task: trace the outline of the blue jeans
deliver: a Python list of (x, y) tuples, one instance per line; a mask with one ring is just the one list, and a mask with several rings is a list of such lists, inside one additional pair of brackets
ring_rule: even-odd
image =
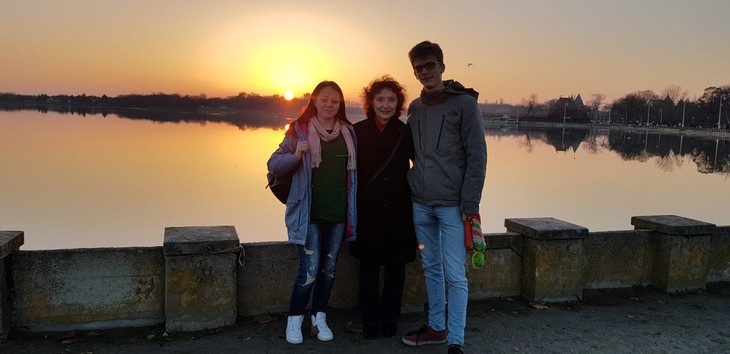
[(344, 236), (345, 223), (310, 223), (308, 227), (307, 236), (304, 246), (299, 246), (299, 268), (290, 299), (289, 316), (295, 316), (304, 314), (312, 292), (312, 288), (314, 288), (311, 313), (327, 312), (327, 307), (334, 282), (336, 265), (340, 247)]
[[(429, 304), (429, 326), (435, 330), (441, 330), (448, 329), (447, 343), (463, 345), (466, 320), (466, 313), (468, 297), (468, 287), (465, 268), (466, 260), (466, 250), (464, 244), (464, 228), (459, 206), (427, 206), (414, 202), (413, 207), (414, 222), (416, 234), (419, 245)], [(448, 304), (448, 323), (445, 317), (447, 302)]]

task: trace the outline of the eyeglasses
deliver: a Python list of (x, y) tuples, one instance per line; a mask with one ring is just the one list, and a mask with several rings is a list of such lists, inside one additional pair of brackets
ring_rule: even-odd
[(418, 73), (422, 71), (424, 69), (428, 71), (433, 70), (436, 64), (440, 64), (439, 62), (435, 62), (431, 61), (433, 62), (428, 62), (422, 65), (419, 65), (413, 66), (415, 72)]

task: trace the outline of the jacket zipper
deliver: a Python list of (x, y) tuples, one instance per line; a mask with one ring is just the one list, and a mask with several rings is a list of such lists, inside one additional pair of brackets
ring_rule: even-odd
[(442, 115), (442, 120), (440, 125), (439, 132), (437, 140), (436, 150), (439, 150), (440, 140), (443, 128), (444, 121), (446, 116)]

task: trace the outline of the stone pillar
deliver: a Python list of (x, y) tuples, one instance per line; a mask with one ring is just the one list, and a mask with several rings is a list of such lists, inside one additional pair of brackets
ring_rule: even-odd
[(165, 258), (165, 328), (167, 332), (195, 331), (214, 328), (235, 324), (237, 313), (237, 259), (241, 246), (235, 228), (231, 226), (218, 226), (216, 227), (170, 227), (165, 229), (163, 250)]
[(580, 226), (552, 218), (520, 218), (518, 219), (505, 219), (505, 226), (507, 231), (521, 234), (523, 238), (521, 285), (522, 296), (530, 301), (571, 301), (582, 298), (583, 284), (583, 241), (588, 233), (588, 229)]
[(11, 330), (10, 323), (9, 287), (7, 280), (7, 265), (9, 257), (14, 251), (17, 251), (24, 242), (24, 232), (20, 231), (0, 231), (0, 339), (2, 342), (6, 341)]
[(710, 247), (712, 235), (717, 226), (713, 224), (673, 215), (660, 215), (656, 216), (635, 216), (631, 218), (631, 223), (637, 229), (644, 229), (653, 231), (649, 242), (651, 253), (651, 284), (667, 292), (674, 292), (693, 289), (704, 289), (707, 283)]

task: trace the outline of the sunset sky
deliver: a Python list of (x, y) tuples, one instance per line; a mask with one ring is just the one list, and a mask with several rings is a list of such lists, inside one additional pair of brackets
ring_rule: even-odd
[(633, 91), (652, 90), (658, 93), (669, 85), (678, 85), (687, 90), (690, 98), (699, 97), (707, 86), (730, 85), (730, 0), (619, 0), (593, 1), (565, 0), (371, 1), (129, 0), (75, 0), (55, 1), (1, 0), (0, 5), (0, 92), (27, 94), (82, 94), (93, 95), (148, 94), (157, 92), (228, 97), (243, 92), (284, 95), (288, 91), (298, 96), (310, 91), (322, 79), (338, 81), (349, 100), (357, 100), (361, 88), (376, 77), (388, 73), (406, 86), (412, 99), (421, 91), (409, 65), (407, 51), (421, 40), (433, 40), (444, 48), (446, 71), (443, 78), (454, 78), (480, 92), (480, 102), (500, 100), (514, 104), (534, 93), (540, 101), (581, 93), (585, 100), (593, 93), (606, 94), (609, 102)]

